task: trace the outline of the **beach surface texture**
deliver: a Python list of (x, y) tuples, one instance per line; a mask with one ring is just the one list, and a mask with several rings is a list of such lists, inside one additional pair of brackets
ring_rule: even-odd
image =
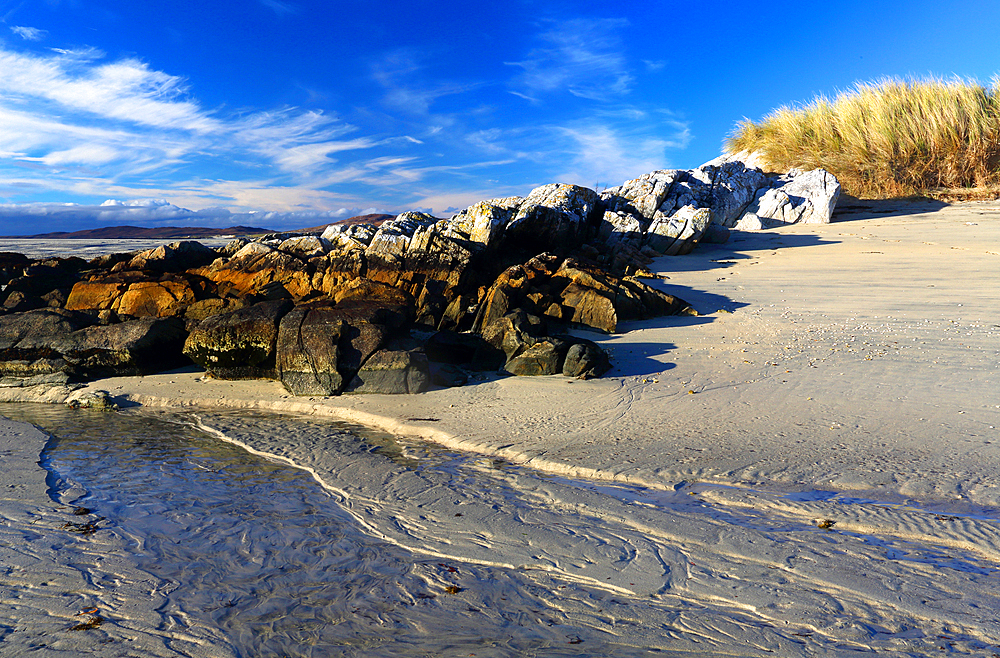
[[(320, 456), (274, 438), (249, 448), (308, 468), (339, 491), (348, 510), (376, 535), (410, 550), (483, 564), (543, 569), (627, 595), (675, 601), (674, 636), (661, 629), (659, 648), (744, 655), (844, 655), (845, 650), (915, 656), (945, 648), (972, 655), (1000, 653), (1000, 330), (1000, 203), (974, 203), (946, 206), (897, 201), (843, 210), (831, 224), (786, 226), (756, 233), (735, 231), (728, 244), (702, 244), (689, 256), (660, 258), (650, 267), (664, 278), (652, 284), (691, 303), (700, 314), (629, 323), (614, 335), (578, 332), (609, 350), (614, 367), (605, 377), (587, 382), (560, 377), (485, 377), (466, 386), (413, 395), (295, 398), (274, 381), (217, 381), (194, 369), (141, 377), (103, 379), (74, 391), (58, 388), (0, 388), (1, 401), (61, 401), (104, 389), (122, 406), (258, 409), (331, 417), (562, 476), (631, 484), (683, 495), (718, 514), (632, 504), (592, 503), (584, 493), (535, 492), (551, 514), (590, 514), (596, 526), (626, 527), (645, 540), (619, 547), (623, 556), (602, 564), (600, 546), (571, 559), (572, 544), (543, 523), (494, 527), (488, 514), (454, 514), (454, 502), (431, 492), (400, 491), (398, 504), (420, 505), (421, 523), (399, 524), (388, 502), (372, 511), (362, 475), (323, 474)], [(42, 506), (44, 471), (34, 465), (43, 441), (30, 429), (4, 422), (3, 516), (26, 504)], [(624, 533), (594, 531), (602, 546), (612, 546)], [(641, 647), (647, 636), (620, 626), (621, 635)], [(727, 511), (761, 523), (727, 523)]]

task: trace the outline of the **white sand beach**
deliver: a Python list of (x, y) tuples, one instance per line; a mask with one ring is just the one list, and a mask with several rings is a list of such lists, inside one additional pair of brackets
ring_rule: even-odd
[[(294, 441), (246, 438), (244, 445), (311, 470), (372, 533), (410, 550), (483, 564), (545, 570), (562, 578), (673, 604), (675, 637), (655, 646), (700, 655), (826, 655), (878, 651), (890, 655), (919, 655), (945, 648), (972, 655), (1000, 654), (1000, 431), (1000, 203), (974, 203), (943, 207), (897, 202), (841, 215), (830, 225), (796, 225), (755, 233), (735, 233), (726, 245), (701, 245), (691, 255), (655, 261), (664, 289), (692, 303), (700, 316), (664, 318), (625, 325), (616, 336), (587, 335), (610, 351), (615, 369), (599, 380), (488, 376), (467, 386), (408, 396), (291, 397), (277, 382), (216, 381), (195, 370), (95, 381), (78, 391), (0, 388), (2, 401), (61, 401), (94, 390), (106, 390), (120, 402), (171, 408), (254, 408), (336, 418), (565, 476), (644, 486), (667, 495), (662, 505), (621, 502), (554, 482), (532, 491), (549, 517), (524, 521), (500, 520), (485, 508), (454, 518), (455, 503), (418, 487), (387, 494), (358, 474), (324, 472), (322, 456)], [(24, 485), (45, 472), (25, 465), (42, 446), (36, 434), (22, 430), (25, 443), (4, 455), (3, 490), (27, 494), (3, 494), (4, 517), (17, 505), (44, 506), (43, 483)], [(585, 514), (595, 528), (583, 547), (557, 531), (559, 514)], [(636, 611), (633, 629), (621, 632), (635, 647), (669, 634), (639, 628), (654, 618)], [(395, 521), (417, 505), (424, 521), (406, 527)], [(715, 513), (696, 513), (670, 502), (676, 494)], [(727, 522), (726, 513), (739, 514), (744, 523)], [(619, 551), (629, 559), (601, 560)]]

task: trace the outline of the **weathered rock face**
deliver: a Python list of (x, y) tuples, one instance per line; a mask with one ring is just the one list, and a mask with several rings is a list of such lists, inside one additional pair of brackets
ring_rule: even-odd
[(544, 319), (518, 309), (492, 322), (483, 332), (482, 339), (492, 347), (495, 353), (507, 358), (501, 369), (510, 374), (521, 376), (533, 376), (562, 374), (567, 376), (585, 378), (599, 376), (610, 368), (610, 361), (606, 352), (594, 342), (567, 335), (550, 336)]
[(651, 287), (637, 279), (629, 277), (620, 278), (611, 276), (597, 268), (585, 265), (574, 259), (560, 259), (551, 254), (542, 254), (524, 265), (511, 267), (498, 277), (492, 288), (486, 293), (473, 326), (474, 331), (483, 332), (495, 321), (518, 308), (559, 321), (578, 324), (611, 333), (615, 333), (619, 321), (635, 320), (684, 312), (690, 308), (686, 303)]
[(606, 190), (601, 195), (601, 200), (609, 211), (632, 215), (644, 218), (653, 218), (660, 209), (675, 183), (680, 180), (685, 172), (678, 170), (662, 170), (649, 173), (627, 182), (620, 186)]
[(276, 347), (276, 367), (277, 377), (290, 392), (296, 395), (333, 395), (342, 391), (344, 380), (338, 368), (341, 351), (340, 344), (347, 331), (347, 323), (331, 308), (311, 308), (307, 306), (300, 306), (287, 313), (280, 321)]
[(707, 208), (696, 208), (690, 204), (679, 209), (671, 217), (661, 216), (653, 220), (648, 229), (645, 243), (659, 253), (667, 255), (681, 255), (689, 252), (700, 239), (711, 222), (712, 216), (711, 210)]
[(253, 242), (247, 244), (230, 258), (221, 258), (204, 267), (194, 269), (189, 272), (210, 281), (216, 286), (219, 296), (223, 297), (255, 295), (267, 299), (287, 299), (300, 300), (314, 293), (312, 281), (315, 268), (303, 259), (262, 242)]
[(276, 349), (276, 375), (290, 392), (297, 395), (338, 395), (373, 355), (386, 345), (387, 341), (407, 327), (406, 308), (388, 302), (363, 299), (346, 299), (335, 304), (329, 301), (298, 306), (281, 318)]
[(178, 275), (164, 275), (152, 281), (140, 272), (119, 272), (105, 276), (99, 276), (75, 284), (66, 299), (65, 309), (81, 311), (110, 311), (122, 317), (170, 317), (182, 314), (186, 308), (195, 302), (203, 291), (199, 285)]
[(741, 230), (757, 230), (783, 224), (804, 223), (829, 223), (840, 193), (840, 185), (836, 178), (824, 170), (819, 169), (808, 172), (791, 172), (774, 180), (775, 187), (766, 188), (758, 191), (754, 200), (748, 207), (734, 227)]
[(215, 376), (225, 379), (274, 379), (278, 376), (275, 369), (276, 346), (279, 323), (282, 317), (293, 308), (293, 303), (285, 300), (258, 303), (249, 307), (208, 317), (193, 327), (183, 346), (183, 354)]
[(527, 246), (535, 253), (547, 249), (561, 250), (579, 244), (586, 235), (586, 229), (600, 216), (599, 197), (593, 190), (569, 184), (550, 184), (534, 189), (520, 204), (517, 211), (508, 223), (502, 241), (506, 248), (511, 249)]

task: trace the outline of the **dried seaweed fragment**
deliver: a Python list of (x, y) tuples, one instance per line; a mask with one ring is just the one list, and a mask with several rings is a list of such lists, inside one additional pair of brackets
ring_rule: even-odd
[(85, 621), (74, 626), (69, 629), (71, 631), (81, 631), (94, 629), (100, 626), (105, 620), (101, 615), (94, 614)]
[(90, 536), (100, 529), (97, 524), (103, 520), (104, 520), (102, 516), (92, 521), (85, 523), (67, 522), (61, 527), (65, 530), (83, 535), (84, 536)]

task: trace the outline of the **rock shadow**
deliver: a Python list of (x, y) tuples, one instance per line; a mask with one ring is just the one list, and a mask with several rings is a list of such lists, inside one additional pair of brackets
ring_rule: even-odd
[[(801, 234), (789, 234), (765, 229), (761, 231), (732, 231), (730, 239), (726, 243), (720, 244), (700, 243), (691, 253), (681, 256), (663, 256), (654, 260), (649, 269), (668, 277), (664, 281), (669, 283), (670, 273), (677, 272), (708, 271), (728, 268), (758, 256), (748, 252), (796, 248), (838, 243), (841, 241), (815, 235)], [(655, 288), (658, 280), (644, 280)]]
[(843, 222), (935, 212), (950, 205), (943, 201), (926, 198), (900, 199), (859, 199), (849, 198), (838, 203), (831, 218), (831, 222)]
[(675, 368), (676, 364), (669, 361), (665, 362), (657, 359), (677, 349), (676, 344), (668, 342), (643, 342), (641, 343), (628, 343), (612, 347), (605, 343), (604, 348), (611, 347), (611, 360), (612, 368), (601, 378), (630, 377), (654, 377), (659, 374)]

